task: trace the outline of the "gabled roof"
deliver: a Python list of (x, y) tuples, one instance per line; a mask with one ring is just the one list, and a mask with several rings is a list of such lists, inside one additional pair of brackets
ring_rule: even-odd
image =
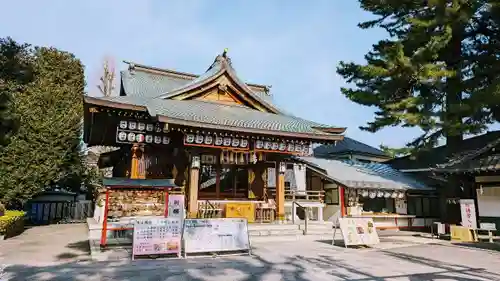
[(266, 107), (272, 112), (278, 113), (280, 111), (273, 105), (272, 96), (269, 91), (270, 86), (245, 83), (237, 76), (229, 58), (225, 54), (219, 55), (205, 73), (201, 75), (197, 75), (165, 69), (162, 69), (129, 62), (129, 69), (121, 72), (121, 88), (120, 95), (135, 96), (146, 98), (173, 98), (182, 94), (192, 89), (209, 82), (226, 73), (242, 90), (255, 100)]
[(440, 146), (420, 153), (414, 156), (410, 155), (390, 160), (386, 163), (397, 169), (410, 171), (427, 170), (431, 170), (448, 163), (452, 163), (474, 154), (481, 150), (489, 144), (500, 139), (500, 131), (492, 131), (485, 134), (465, 139), (462, 142), (458, 149), (450, 153), (447, 150), (446, 145)]
[(340, 134), (346, 129), (337, 127), (338, 133), (328, 133), (323, 130), (334, 129), (329, 126), (293, 116), (269, 113), (235, 105), (220, 104), (208, 102), (193, 100), (149, 99), (144, 99), (134, 96), (103, 97), (99, 98), (86, 96), (85, 102), (91, 104), (147, 112), (152, 116), (158, 117), (158, 121), (187, 126), (199, 127), (248, 133), (258, 133), (263, 134), (315, 139), (318, 140), (341, 140), (343, 136)]
[(391, 158), (381, 150), (376, 148), (360, 142), (348, 137), (344, 137), (344, 139), (333, 144), (327, 145), (322, 145), (314, 149), (315, 156), (320, 157), (324, 157), (334, 155), (338, 155), (351, 153), (358, 154), (388, 158)]
[(355, 188), (377, 189), (394, 190), (431, 190), (434, 189), (414, 179), (410, 176), (404, 174), (396, 170), (385, 164), (377, 163), (364, 163), (326, 159), (311, 157), (296, 157), (313, 168), (319, 169), (319, 172), (333, 181), (338, 182), (348, 187)]

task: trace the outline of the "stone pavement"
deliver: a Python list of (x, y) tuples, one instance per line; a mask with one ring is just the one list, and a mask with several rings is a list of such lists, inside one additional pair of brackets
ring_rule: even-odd
[(58, 264), (62, 262), (68, 262), (85, 260), (89, 260), (90, 249), (89, 248), (87, 233), (87, 228), (85, 224), (62, 224), (56, 225), (39, 226), (28, 228), (20, 235), (0, 242), (0, 263), (40, 265)]
[[(250, 281), (254, 280), (271, 281), (284, 280), (289, 281), (320, 280), (391, 280), (395, 281), (438, 280), (459, 280), (463, 281), (476, 280), (500, 280), (500, 252), (488, 251), (453, 246), (449, 243), (440, 242), (436, 240), (407, 236), (402, 239), (398, 236), (382, 237), (382, 243), (375, 248), (355, 249), (329, 245), (331, 237), (301, 237), (277, 240), (252, 240), (253, 248), (253, 256), (240, 256), (209, 258), (192, 258), (184, 260), (145, 260), (131, 261), (127, 260), (102, 262), (77, 260), (82, 256), (68, 260), (53, 262), (53, 258), (47, 258), (51, 263), (42, 264), (42, 260), (33, 263), (33, 259), (23, 263), (13, 263), (5, 268), (1, 281), (12, 280), (61, 280), (75, 281), (120, 280), (141, 281), (145, 280), (180, 281), (184, 280), (203, 281), (217, 280), (222, 281)], [(56, 253), (67, 249), (54, 247)], [(0, 243), (0, 253), (5, 244)], [(43, 258), (37, 253), (38, 259)], [(59, 244), (63, 242), (50, 241)]]

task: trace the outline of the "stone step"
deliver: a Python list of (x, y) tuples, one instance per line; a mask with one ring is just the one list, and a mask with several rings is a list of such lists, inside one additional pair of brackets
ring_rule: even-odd
[(286, 229), (284, 230), (249, 230), (249, 235), (250, 237), (267, 236), (290, 236), (303, 235), (303, 230), (295, 229), (296, 230)]

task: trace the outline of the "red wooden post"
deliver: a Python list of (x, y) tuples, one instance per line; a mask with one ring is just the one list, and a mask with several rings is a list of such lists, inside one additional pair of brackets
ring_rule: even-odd
[(103, 226), (101, 234), (101, 240), (100, 245), (101, 247), (105, 247), (107, 242), (107, 223), (109, 204), (109, 189), (106, 190), (106, 191), (104, 215), (103, 222)]
[(168, 217), (168, 206), (169, 194), (168, 189), (163, 190), (165, 191), (165, 207), (164, 216), (167, 217)]
[(345, 189), (344, 187), (340, 187), (339, 190), (339, 194), (340, 200), (339, 200), (341, 211), (341, 217), (345, 217), (346, 216), (345, 201)]

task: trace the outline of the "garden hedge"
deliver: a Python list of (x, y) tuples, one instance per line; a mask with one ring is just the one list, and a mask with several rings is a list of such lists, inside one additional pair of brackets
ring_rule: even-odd
[(12, 237), (18, 235), (24, 231), (24, 220), (25, 212), (21, 211), (12, 211), (6, 210), (4, 216), (0, 216), (0, 236), (4, 236), (6, 238)]

